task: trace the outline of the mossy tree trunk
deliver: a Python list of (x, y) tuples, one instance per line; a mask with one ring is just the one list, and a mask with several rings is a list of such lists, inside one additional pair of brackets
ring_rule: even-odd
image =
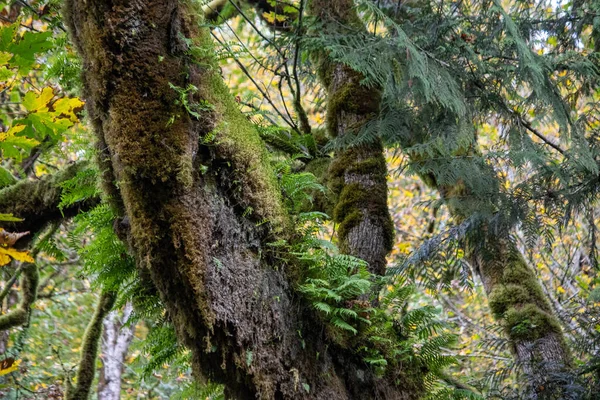
[[(570, 353), (565, 340), (560, 322), (554, 313), (533, 269), (529, 266), (515, 243), (510, 226), (501, 223), (493, 227), (485, 223), (463, 241), (466, 258), (481, 278), (493, 316), (504, 326), (515, 360), (527, 378), (521, 385), (525, 398), (564, 398), (574, 377), (570, 371), (571, 364)], [(487, 193), (478, 194), (463, 180), (440, 183), (432, 174), (422, 177), (425, 183), (438, 190), (457, 223), (464, 222), (477, 212), (485, 213), (495, 209), (493, 193), (497, 193), (501, 184), (495, 171), (483, 161), (477, 150), (476, 137), (468, 148), (459, 148), (453, 156), (468, 160), (474, 179), (487, 182), (489, 186)], [(406, 143), (407, 153), (415, 164), (428, 163), (432, 159), (448, 157), (443, 154), (429, 154), (426, 159), (409, 151), (412, 146), (431, 141), (431, 137), (421, 138), (416, 134), (410, 143)]]
[[(394, 237), (394, 228), (387, 204), (387, 167), (382, 144), (378, 138), (364, 143), (355, 145), (337, 152), (329, 170), (329, 183), (337, 198), (333, 214), (342, 251), (367, 261), (371, 272), (378, 275), (385, 275), (386, 257), (392, 248)], [(334, 137), (351, 144), (367, 123), (375, 118), (380, 110), (381, 94), (378, 89), (368, 88), (361, 84), (364, 77), (344, 64), (332, 61), (325, 52), (319, 56), (319, 77), (328, 94), (327, 125), (329, 133)], [(364, 31), (364, 26), (358, 17), (352, 0), (310, 0), (309, 5), (309, 12), (316, 17), (319, 29), (325, 34)]]
[(215, 61), (208, 31), (199, 27), (193, 17), (201, 12), (187, 2), (146, 0), (66, 0), (65, 19), (84, 63), (84, 81), (87, 109), (100, 145), (105, 189), (129, 223), (128, 242), (141, 272), (149, 275), (162, 298), (181, 341), (191, 350), (193, 370), (198, 379), (206, 377), (225, 384), (228, 397), (239, 399), (412, 399), (418, 394), (414, 386), (403, 381), (398, 373), (379, 379), (352, 350), (329, 343), (319, 322), (293, 292), (293, 267), (270, 257), (265, 243), (287, 237), (289, 228), (276, 180), (259, 137), (227, 91)]
[[(570, 357), (559, 322), (554, 314), (533, 270), (529, 267), (511, 238), (510, 230), (502, 232), (488, 233), (483, 240), (466, 244), (468, 259), (481, 276), (494, 315), (504, 326), (517, 362), (529, 378), (528, 395), (533, 398), (556, 391), (558, 386), (549, 384), (548, 379), (556, 379), (560, 386), (561, 379), (569, 380)], [(374, 273), (383, 273), (387, 251), (392, 244), (393, 232), (387, 208), (386, 165), (380, 142), (373, 142), (365, 145), (354, 146), (337, 154), (330, 169), (331, 179), (338, 197), (334, 217), (339, 226), (339, 236), (345, 250), (372, 263)], [(347, 66), (332, 61), (324, 54), (320, 59), (319, 72), (321, 80), (328, 91), (328, 128), (333, 136), (356, 135), (365, 124), (374, 119), (378, 111), (381, 97), (380, 88), (370, 88), (360, 84), (363, 77)], [(310, 10), (321, 22), (325, 34), (340, 33), (339, 29), (353, 29), (354, 33), (365, 30), (355, 11), (353, 0), (312, 0)], [(458, 221), (463, 221), (471, 216), (473, 195), (464, 181), (459, 181), (449, 184), (438, 184), (434, 177), (426, 176), (424, 181), (439, 191)], [(494, 186), (499, 184), (495, 175), (487, 166), (473, 164), (473, 172), (489, 173)], [(406, 147), (426, 143), (427, 139), (414, 136)], [(473, 152), (476, 144), (462, 152)], [(415, 162), (427, 161), (412, 157)], [(376, 240), (381, 246), (373, 245)]]

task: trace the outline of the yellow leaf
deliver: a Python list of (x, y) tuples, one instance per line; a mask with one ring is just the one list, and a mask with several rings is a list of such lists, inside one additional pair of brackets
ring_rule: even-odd
[(0, 253), (0, 266), (3, 266), (8, 264), (12, 260), (7, 255)]
[(31, 257), (27, 251), (20, 251), (13, 248), (4, 248), (0, 247), (0, 254), (3, 254), (11, 256), (13, 258), (18, 261), (33, 263), (34, 261), (35, 260)]
[(557, 289), (558, 292), (562, 294), (566, 293), (565, 289), (561, 286), (558, 286)]
[(78, 117), (74, 113), (85, 104), (78, 98), (61, 98), (54, 103), (53, 107), (56, 112), (69, 118), (74, 123), (78, 121)]
[(6, 132), (4, 132), (0, 133), (0, 142), (4, 141), (5, 140), (10, 137), (14, 136), (16, 133), (20, 132), (26, 128), (26, 125), (16, 125), (12, 127)]
[(22, 360), (20, 360), (14, 361), (13, 359), (9, 358), (2, 361), (0, 368), (0, 376), (3, 376), (15, 371), (18, 370), (18, 366), (19, 366)]

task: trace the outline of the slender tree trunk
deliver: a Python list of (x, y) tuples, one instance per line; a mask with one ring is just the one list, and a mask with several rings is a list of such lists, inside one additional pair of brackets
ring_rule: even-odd
[[(469, 235), (465, 241), (465, 254), (467, 259), (481, 278), (489, 301), (490, 308), (495, 318), (503, 324), (515, 359), (527, 378), (521, 386), (526, 398), (567, 398), (567, 385), (572, 384), (574, 376), (570, 372), (571, 360), (560, 322), (554, 313), (535, 273), (518, 249), (510, 232), (511, 227), (504, 224), (492, 227), (485, 224), (478, 227), (475, 235)], [(438, 190), (456, 221), (460, 223), (468, 219), (476, 211), (475, 207), (494, 207), (490, 200), (499, 189), (500, 182), (495, 171), (481, 160), (477, 150), (476, 138), (468, 149), (459, 149), (456, 155), (470, 161), (474, 178), (488, 182), (490, 189), (488, 194), (475, 194), (463, 180), (440, 184), (433, 175), (424, 176), (424, 181), (430, 186)], [(410, 153), (410, 147), (416, 144), (425, 143), (432, 138), (420, 140), (416, 135), (413, 143), (407, 144), (407, 152), (414, 163), (429, 162), (421, 156)]]
[(98, 386), (98, 400), (120, 400), (122, 375), (125, 361), (135, 330), (135, 325), (125, 325), (133, 310), (132, 303), (127, 303), (120, 317), (117, 310), (112, 311), (103, 321), (104, 330), (101, 345), (101, 352), (102, 366)]
[(140, 269), (148, 273), (161, 296), (180, 339), (191, 350), (194, 373), (226, 384), (227, 397), (241, 399), (411, 399), (417, 396), (418, 380), (405, 378), (419, 371), (397, 371), (379, 379), (351, 349), (341, 348), (326, 339), (323, 327), (293, 292), (294, 265), (286, 265), (270, 256), (266, 243), (288, 236), (289, 229), (276, 180), (259, 137), (226, 89), (215, 61), (208, 31), (193, 20), (202, 10), (190, 9), (190, 3), (171, 0), (67, 0), (65, 18), (84, 62), (85, 99), (92, 124), (105, 153), (106, 176), (117, 181), (104, 183), (121, 200), (131, 228), (128, 241)]

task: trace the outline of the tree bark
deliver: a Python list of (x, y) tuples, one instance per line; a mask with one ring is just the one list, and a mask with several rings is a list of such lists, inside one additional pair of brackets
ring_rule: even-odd
[(58, 209), (63, 191), (61, 187), (62, 183), (76, 176), (78, 172), (82, 171), (89, 165), (85, 162), (77, 162), (54, 174), (45, 176), (38, 180), (22, 180), (15, 184), (0, 190), (0, 213), (8, 213), (24, 220), (19, 222), (3, 222), (2, 225), (5, 230), (18, 232), (29, 231), (31, 234), (24, 238), (19, 240), (18, 245), (23, 248), (31, 238), (50, 223), (72, 217), (82, 211), (88, 210), (99, 203), (99, 197), (92, 198), (62, 209)]
[[(516, 362), (528, 378), (520, 385), (526, 398), (535, 399), (557, 394), (566, 395), (568, 391), (567, 386), (573, 383), (574, 377), (571, 373), (571, 356), (565, 340), (560, 322), (554, 313), (535, 273), (518, 249), (511, 234), (511, 226), (501, 223), (493, 227), (484, 222), (473, 234), (468, 234), (463, 244), (466, 258), (482, 280), (492, 314), (503, 326)], [(494, 193), (498, 192), (501, 183), (495, 171), (482, 160), (477, 148), (476, 137), (468, 148), (457, 149), (455, 156), (468, 160), (474, 179), (487, 182), (490, 188), (486, 194), (477, 194), (461, 179), (454, 182), (439, 183), (434, 175), (421, 176), (425, 183), (439, 191), (451, 214), (458, 223), (466, 221), (477, 211), (495, 210)], [(428, 163), (431, 159), (448, 157), (443, 154), (430, 154), (425, 158), (410, 151), (412, 146), (432, 140), (415, 135), (410, 143), (405, 143), (405, 148), (413, 163)]]
[(115, 310), (109, 313), (103, 322), (103, 335), (101, 345), (101, 352), (102, 366), (98, 386), (98, 400), (119, 400), (121, 397), (121, 385), (123, 369), (126, 357), (132, 340), (134, 336), (135, 328), (135, 324), (125, 325), (133, 310), (132, 303), (127, 303), (119, 319), (119, 313)]
[[(381, 141), (377, 138), (338, 151), (329, 169), (329, 179), (331, 188), (337, 196), (333, 217), (338, 226), (338, 233), (341, 251), (369, 262), (369, 271), (378, 275), (385, 275), (386, 257), (391, 250), (394, 240), (394, 228), (387, 204), (387, 166)], [(328, 99), (327, 114), (327, 125), (329, 133), (334, 137), (350, 142), (358, 136), (367, 123), (375, 119), (379, 111), (381, 100), (380, 90), (366, 87), (360, 83), (365, 77), (345, 65), (332, 61), (325, 52), (319, 56), (319, 75), (321, 82), (327, 90)], [(316, 17), (319, 29), (326, 34), (361, 32), (365, 29), (354, 8), (353, 0), (310, 0), (309, 11)]]
[(148, 272), (161, 296), (181, 341), (191, 350), (194, 373), (225, 384), (227, 397), (242, 399), (415, 399), (418, 383), (406, 377), (415, 371), (396, 371), (379, 379), (351, 349), (341, 348), (327, 341), (322, 327), (293, 292), (294, 265), (285, 265), (269, 255), (266, 243), (288, 235), (288, 223), (277, 184), (261, 141), (226, 89), (216, 64), (208, 31), (192, 19), (202, 12), (175, 0), (103, 0), (97, 1), (67, 0), (65, 19), (84, 62), (85, 103), (99, 141), (106, 144), (107, 165), (116, 182), (107, 182), (119, 196), (131, 226), (129, 242), (140, 270)]
[[(569, 379), (570, 356), (559, 321), (554, 314), (533, 270), (529, 266), (512, 241), (509, 230), (487, 234), (483, 240), (466, 244), (466, 254), (483, 281), (493, 314), (504, 326), (516, 359), (529, 379), (528, 395), (532, 398), (555, 391), (561, 387), (549, 384), (549, 378), (562, 375)], [(340, 224), (339, 236), (345, 250), (378, 266), (373, 272), (382, 274), (385, 267), (385, 257), (394, 237), (386, 233), (394, 230), (386, 227), (389, 216), (386, 203), (377, 199), (387, 199), (385, 159), (379, 141), (366, 145), (354, 146), (337, 154), (330, 171), (339, 196), (334, 215), (336, 222)], [(328, 129), (336, 137), (355, 134), (368, 122), (376, 118), (381, 96), (381, 88), (369, 88), (359, 83), (364, 77), (347, 66), (328, 59), (326, 54), (321, 56), (319, 68), (321, 80), (328, 91)], [(355, 11), (351, 0), (312, 0), (310, 10), (325, 27), (320, 27), (325, 34), (338, 33), (344, 29), (353, 29), (353, 34), (365, 30)], [(475, 199), (464, 181), (459, 181), (449, 184), (438, 184), (433, 176), (426, 176), (424, 181), (439, 191), (456, 219), (462, 222), (471, 216), (473, 200), (485, 204), (487, 199)], [(477, 165), (473, 162), (473, 172), (487, 173), (492, 186), (500, 186), (495, 173), (485, 165)], [(425, 143), (427, 139), (415, 135), (404, 146), (414, 162), (426, 162), (410, 152), (410, 146)], [(472, 147), (458, 151), (476, 153)]]

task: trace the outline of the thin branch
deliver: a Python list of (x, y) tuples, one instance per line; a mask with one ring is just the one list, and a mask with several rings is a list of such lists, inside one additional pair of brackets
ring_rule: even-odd
[(298, 132), (298, 127), (293, 121), (289, 121), (283, 113), (279, 110), (271, 99), (268, 95), (260, 86), (252, 76), (244, 65), (234, 56), (232, 51), (211, 31), (211, 34), (216, 41), (231, 54), (234, 60), (239, 67), (242, 71), (251, 81), (257, 89), (265, 99), (273, 108), (278, 115), (291, 127)]
[(102, 333), (103, 320), (113, 308), (117, 297), (117, 293), (112, 291), (104, 291), (101, 296), (94, 315), (87, 328), (84, 336), (79, 364), (76, 377), (76, 386), (72, 387), (69, 378), (67, 386), (68, 389), (65, 398), (68, 400), (79, 400), (88, 399), (90, 394), (92, 384), (94, 380), (96, 367), (96, 362), (100, 340)]
[(554, 143), (533, 127), (530, 123), (520, 116), (518, 116), (519, 122), (529, 131), (549, 146), (558, 151), (561, 155), (565, 156), (565, 151), (561, 147)]

